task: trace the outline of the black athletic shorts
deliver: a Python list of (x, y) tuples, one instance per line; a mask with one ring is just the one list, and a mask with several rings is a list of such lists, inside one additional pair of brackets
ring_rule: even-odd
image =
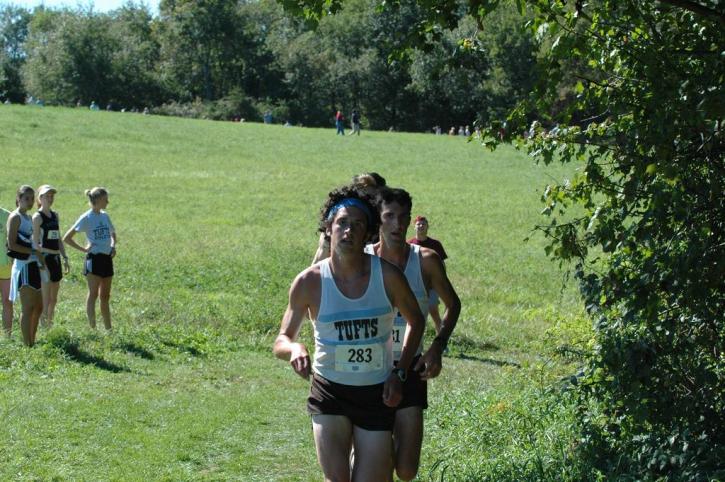
[(17, 291), (18, 293), (23, 286), (29, 286), (37, 290), (41, 290), (41, 279), (40, 270), (37, 262), (33, 261), (34, 262), (29, 262), (20, 268), (16, 281)]
[(339, 415), (346, 416), (352, 424), (366, 430), (373, 431), (393, 431), (395, 409), (387, 406), (383, 402), (383, 390), (384, 384), (365, 386), (357, 386), (345, 385), (333, 382), (313, 373), (313, 379), (307, 405), (308, 412), (312, 415)]
[(56, 254), (45, 254), (44, 257), (46, 267), (49, 277), (50, 282), (60, 282), (63, 276), (62, 273), (62, 268), (60, 255)]
[(87, 253), (84, 268), (84, 275), (91, 274), (104, 278), (110, 277), (114, 276), (113, 261), (111, 255), (99, 253), (97, 254)]
[(403, 385), (403, 397), (401, 403), (395, 408), (400, 409), (409, 407), (418, 406), (424, 409), (428, 409), (427, 392), (427, 381), (420, 378), (420, 373), (413, 370), (421, 355), (416, 356), (411, 364), (411, 369), (408, 371), (407, 378)]

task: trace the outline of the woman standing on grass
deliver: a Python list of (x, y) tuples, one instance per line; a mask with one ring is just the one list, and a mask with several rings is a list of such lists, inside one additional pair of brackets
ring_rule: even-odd
[(48, 328), (52, 327), (55, 309), (61, 280), (63, 276), (63, 271), (61, 265), (61, 256), (63, 260), (66, 274), (69, 269), (68, 260), (63, 243), (60, 237), (58, 213), (51, 209), (56, 191), (51, 185), (40, 185), (37, 202), (38, 210), (32, 217), (33, 225), (33, 241), (43, 259), (47, 269), (41, 272), (43, 307), (43, 325)]
[[(114, 227), (108, 215), (104, 210), (108, 204), (108, 191), (102, 187), (95, 187), (85, 191), (90, 203), (91, 209), (81, 215), (74, 225), (63, 237), (63, 242), (76, 249), (85, 253), (84, 273), (86, 277), (89, 291), (87, 296), (86, 309), (88, 320), (91, 328), (96, 329), (96, 314), (95, 307), (96, 301), (99, 297), (101, 313), (106, 330), (112, 330), (110, 307), (109, 303), (113, 276), (114, 275), (113, 262), (116, 252), (116, 235)], [(76, 243), (73, 238), (80, 231), (85, 232), (88, 244), (84, 247)]]
[(35, 198), (35, 192), (31, 186), (23, 185), (17, 190), (16, 203), (17, 209), (10, 214), (7, 224), (7, 254), (14, 259), (11, 276), (10, 298), (13, 302), (20, 297), (22, 308), (20, 323), (24, 343), (28, 346), (34, 346), (39, 319), (42, 312), (41, 277), (40, 268), (44, 268), (42, 258), (38, 258), (32, 240), (33, 223), (27, 211), (32, 208)]
[[(10, 299), (10, 281), (12, 270), (12, 258), (8, 257), (5, 249), (0, 249), (0, 299), (2, 306), (2, 318), (4, 331), (7, 337), (10, 337), (12, 333), (13, 311), (13, 305)], [(10, 212), (0, 207), (0, 238), (4, 244), (7, 239), (7, 222), (10, 215)]]

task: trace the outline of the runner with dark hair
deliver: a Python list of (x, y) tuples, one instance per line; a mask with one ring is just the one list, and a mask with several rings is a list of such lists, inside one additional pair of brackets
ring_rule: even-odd
[[(442, 355), (460, 314), (460, 301), (447, 276), (441, 259), (434, 250), (406, 243), (406, 233), (411, 221), (412, 199), (404, 189), (380, 188), (378, 192), (378, 205), (381, 215), (380, 240), (376, 245), (366, 247), (366, 251), (379, 256), (402, 270), (422, 312), (426, 313), (428, 306), (428, 293), (435, 288), (447, 307), (443, 322), (431, 346), (424, 352), (422, 342), (416, 349), (416, 357), (413, 362), (414, 368), (404, 384), (402, 401), (397, 407), (393, 434), (395, 449), (395, 467), (398, 477), (403, 480), (414, 479), (418, 471), (423, 435), (423, 409), (427, 409), (427, 380), (437, 377), (442, 367)], [(393, 343), (394, 359), (400, 351), (402, 321), (400, 317), (395, 317), (393, 329)]]
[[(423, 333), (424, 317), (400, 269), (375, 256), (364, 254), (364, 246), (379, 226), (379, 215), (371, 193), (358, 186), (347, 186), (330, 193), (321, 213), (320, 227), (330, 241), (331, 256), (301, 272), (291, 284), (289, 300), (273, 350), (277, 357), (289, 361), (295, 372), (306, 380), (313, 375), (307, 407), (311, 415), (318, 460), (326, 481), (354, 480), (376, 482), (393, 480), (392, 433), (395, 420), (395, 408), (402, 398), (402, 387)], [(394, 313), (394, 305), (406, 321), (402, 350), (397, 365), (393, 366), (392, 332)], [(311, 360), (306, 346), (296, 340), (303, 322), (309, 316), (314, 328), (315, 352)], [(355, 446), (354, 465), (350, 467), (350, 449)]]

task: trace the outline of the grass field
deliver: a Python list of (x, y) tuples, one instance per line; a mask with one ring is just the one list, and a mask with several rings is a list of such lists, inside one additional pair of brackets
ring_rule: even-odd
[(523, 154), (507, 148), (491, 153), (461, 139), (419, 134), (364, 132), (361, 137), (336, 137), (333, 130), (215, 122), (66, 109), (4, 106), (0, 108), (0, 206), (12, 208), (17, 185), (52, 183), (58, 190), (55, 207), (65, 230), (86, 207), (83, 190), (101, 184), (111, 191), (109, 210), (119, 236), (112, 306), (116, 331), (111, 335), (90, 332), (85, 322), (80, 253), (71, 253), (72, 274), (63, 281), (54, 331), (39, 333), (39, 344), (31, 351), (21, 346), (17, 327), (13, 340), (0, 341), (0, 480), (320, 480), (305, 405), (307, 384), (270, 354), (291, 279), (309, 263), (316, 247), (318, 211), (327, 192), (359, 172), (374, 170), (386, 176), (389, 185), (405, 187), (414, 197), (414, 214), (427, 214), (431, 223), (430, 234), (443, 242), (449, 254), (448, 271), (464, 307), (440, 378), (431, 383), (420, 480), (511, 480), (574, 477), (570, 457), (572, 405), (558, 380), (573, 371), (577, 361), (556, 355), (560, 346), (586, 342), (589, 332), (573, 286), (564, 284), (564, 273), (543, 256), (544, 240), (536, 235), (524, 242), (539, 219), (539, 197), (548, 180), (568, 177), (576, 166), (537, 167)]

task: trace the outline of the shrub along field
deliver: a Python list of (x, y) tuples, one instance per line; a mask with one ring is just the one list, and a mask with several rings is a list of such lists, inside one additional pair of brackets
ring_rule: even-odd
[[(16, 324), (12, 340), (0, 340), (0, 480), (320, 480), (305, 404), (308, 384), (270, 354), (291, 279), (309, 263), (316, 248), (318, 212), (327, 192), (361, 171), (378, 171), (391, 185), (405, 187), (414, 197), (414, 213), (430, 217), (430, 234), (443, 242), (450, 256), (447, 266), (464, 308), (440, 377), (432, 382), (419, 480), (574, 480), (588, 473), (573, 458), (575, 402), (565, 381), (578, 370), (578, 355), (589, 342), (589, 325), (564, 271), (543, 256), (544, 240), (532, 232), (541, 209), (538, 199), (548, 181), (565, 179), (577, 166), (536, 166), (526, 155), (507, 148), (491, 153), (458, 137), (374, 132), (342, 139), (331, 129), (290, 128), (256, 124), (226, 123), (68, 109), (0, 106), (0, 206), (11, 208), (18, 185), (52, 183), (58, 190), (55, 206), (64, 231), (87, 207), (83, 190), (100, 184), (110, 190), (109, 212), (119, 233), (112, 303), (114, 333), (92, 332), (85, 323), (82, 254), (70, 252), (72, 272), (62, 283), (54, 330), (41, 330), (35, 349), (23, 348)], [(301, 337), (311, 340), (309, 325)]]

